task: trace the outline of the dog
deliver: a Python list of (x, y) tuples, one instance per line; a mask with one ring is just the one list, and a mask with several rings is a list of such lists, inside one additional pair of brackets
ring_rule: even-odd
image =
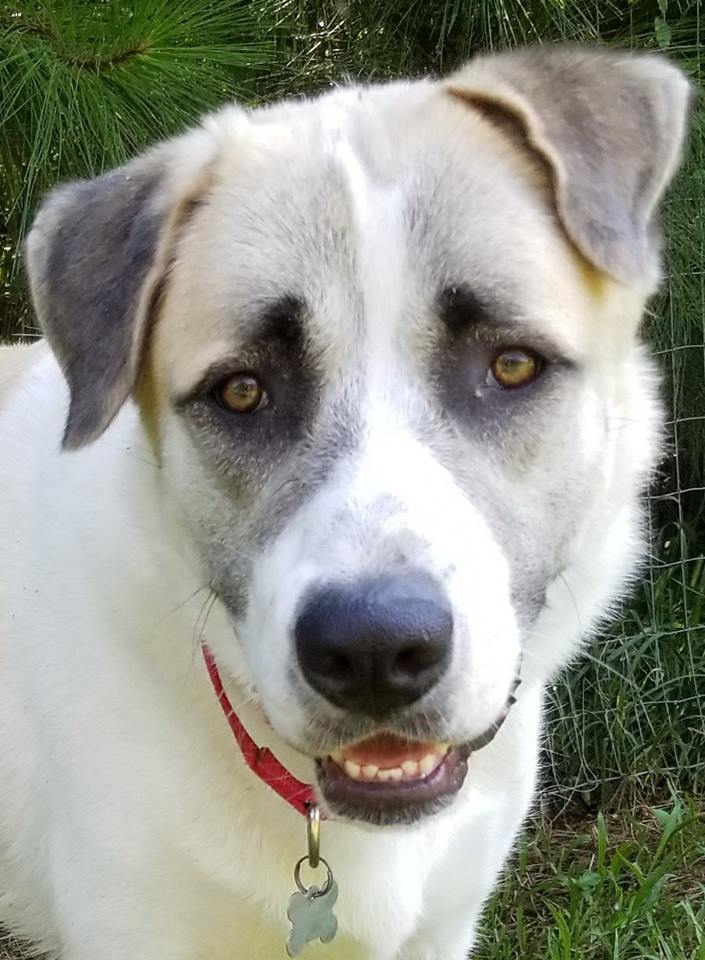
[(0, 605), (0, 924), (40, 952), (64, 960), (274, 960), (294, 953), (333, 960), (462, 960), (471, 948), (482, 908), (535, 794), (545, 686), (610, 612), (639, 567), (646, 537), (640, 501), (658, 458), (662, 432), (657, 373), (638, 332), (646, 301), (659, 283), (658, 204), (680, 161), (690, 93), (681, 71), (657, 56), (557, 45), (479, 57), (449, 77), (348, 87), (255, 110), (230, 105), (115, 171), (59, 187), (42, 205), (25, 247), (30, 289), (46, 341), (0, 352), (0, 521), (3, 568)]

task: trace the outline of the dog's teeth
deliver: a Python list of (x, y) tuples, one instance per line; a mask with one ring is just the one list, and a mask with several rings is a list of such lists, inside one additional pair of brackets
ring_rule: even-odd
[(350, 779), (387, 782), (413, 781), (427, 776), (440, 765), (448, 750), (448, 743), (438, 743), (432, 749), (422, 760), (418, 761), (409, 759), (395, 767), (381, 768), (375, 763), (359, 764), (352, 760), (345, 758), (343, 752), (339, 750), (334, 751), (329, 755), (344, 771)]
[(438, 758), (432, 754), (427, 754), (418, 764), (419, 769), (421, 776), (426, 776), (432, 772), (438, 764)]
[(354, 762), (349, 760), (345, 760), (344, 765), (344, 770), (347, 775), (351, 778), (356, 779), (360, 779), (361, 773), (361, 769), (360, 765)]

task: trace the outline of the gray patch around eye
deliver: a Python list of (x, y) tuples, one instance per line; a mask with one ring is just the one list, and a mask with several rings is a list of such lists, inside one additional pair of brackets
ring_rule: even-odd
[(256, 543), (258, 549), (263, 549), (279, 535), (300, 507), (305, 503), (322, 487), (341, 460), (351, 456), (360, 443), (362, 432), (362, 423), (353, 405), (347, 401), (340, 401), (324, 412), (318, 423), (312, 424), (308, 436), (295, 453), (286, 469), (278, 470), (272, 482), (273, 490), (263, 492), (264, 507), (257, 531)]
[[(543, 608), (548, 585), (560, 570), (566, 545), (574, 532), (585, 496), (578, 481), (572, 481), (566, 489), (562, 483), (561, 461), (555, 459), (555, 445), (562, 442), (555, 415), (560, 408), (564, 424), (572, 409), (568, 403), (557, 408), (549, 390), (544, 400), (538, 393), (531, 401), (520, 402), (510, 418), (496, 411), (490, 419), (464, 410), (461, 424), (451, 412), (436, 409), (419, 418), (415, 431), (420, 440), (449, 472), (468, 500), (486, 521), (509, 566), (511, 598), (521, 631), (525, 635)], [(542, 456), (555, 474), (549, 478), (540, 466)], [(444, 401), (443, 393), (439, 390), (437, 401)]]
[[(426, 361), (429, 365), (439, 424), (444, 428), (440, 434), (465, 436), (468, 440), (482, 442), (488, 455), (493, 448), (496, 461), (530, 464), (537, 448), (534, 439), (542, 424), (554, 416), (556, 396), (564, 394), (568, 384), (582, 376), (582, 370), (577, 362), (561, 353), (555, 345), (525, 327), (505, 324), (500, 317), (493, 325), (486, 322), (486, 311), (481, 310), (479, 316), (473, 307), (474, 299), (459, 299), (462, 314), (451, 322), (439, 316), (435, 330), (435, 341)], [(517, 388), (503, 388), (492, 377), (490, 371), (494, 359), (503, 349), (524, 349), (537, 358), (540, 369), (536, 378)], [(468, 302), (472, 315), (467, 322), (463, 319)]]
[(437, 299), (437, 312), (444, 325), (452, 335), (462, 333), (475, 326), (491, 327), (506, 319), (507, 313), (506, 305), (486, 294), (480, 294), (463, 284), (450, 284), (441, 290)]
[[(254, 432), (250, 437), (247, 449), (243, 450), (228, 433), (221, 430), (215, 435), (212, 422), (208, 419), (195, 429), (203, 435), (196, 441), (197, 453), (208, 482), (217, 489), (218, 509), (210, 511), (203, 519), (203, 528), (194, 530), (214, 588), (235, 620), (244, 617), (249, 600), (249, 587), (252, 565), (257, 554), (263, 552), (286, 527), (300, 508), (309, 502), (343, 458), (353, 456), (361, 434), (361, 426), (353, 403), (339, 401), (328, 408), (318, 409), (307, 422), (300, 436), (289, 444), (285, 438), (274, 447), (258, 449)], [(209, 530), (208, 526), (213, 516), (215, 526)]]

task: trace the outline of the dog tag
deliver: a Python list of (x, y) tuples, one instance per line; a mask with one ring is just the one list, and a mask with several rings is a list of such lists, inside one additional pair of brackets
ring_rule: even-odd
[(295, 877), (299, 890), (290, 897), (287, 912), (291, 927), (287, 941), (287, 952), (290, 958), (297, 956), (308, 943), (318, 940), (325, 944), (330, 943), (335, 937), (337, 930), (337, 920), (332, 910), (338, 895), (338, 889), (327, 863), (321, 859), (320, 863), (327, 871), (328, 876), (322, 889), (314, 885), (307, 889), (300, 883), (298, 872), (302, 862), (309, 858), (304, 858), (297, 865)]
[[(337, 899), (338, 891), (330, 866), (320, 855), (320, 811), (316, 803), (308, 805), (307, 824), (307, 841), (308, 853), (297, 862), (294, 869), (294, 878), (298, 891), (292, 894), (288, 902), (287, 914), (291, 927), (287, 941), (287, 952), (290, 958), (297, 956), (308, 943), (318, 940), (325, 944), (330, 943), (335, 937), (337, 930), (337, 920), (333, 912), (333, 907)], [(323, 867), (326, 872), (326, 878), (322, 887), (314, 885), (308, 888), (302, 883), (300, 875), (301, 867), (306, 862), (313, 871)]]

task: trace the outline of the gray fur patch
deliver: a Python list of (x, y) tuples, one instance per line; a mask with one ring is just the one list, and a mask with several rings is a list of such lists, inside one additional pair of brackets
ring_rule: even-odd
[(161, 181), (160, 172), (150, 167), (140, 177), (118, 170), (91, 181), (81, 182), (62, 187), (45, 203), (28, 243), (33, 292), (42, 326), (62, 366), (71, 391), (71, 401), (63, 446), (76, 448), (99, 434), (108, 424), (133, 388), (141, 344), (147, 329), (138, 328), (137, 309), (146, 276), (151, 268), (164, 214), (156, 212), (151, 202)]
[(473, 105), (496, 123), (499, 111), (523, 126), (528, 147), (545, 161), (552, 177), (558, 215), (569, 237), (587, 260), (619, 281), (648, 289), (658, 280), (658, 250), (653, 211), (680, 158), (690, 87), (682, 73), (662, 59), (562, 45), (534, 47), (475, 60), (448, 80), (450, 92)]

